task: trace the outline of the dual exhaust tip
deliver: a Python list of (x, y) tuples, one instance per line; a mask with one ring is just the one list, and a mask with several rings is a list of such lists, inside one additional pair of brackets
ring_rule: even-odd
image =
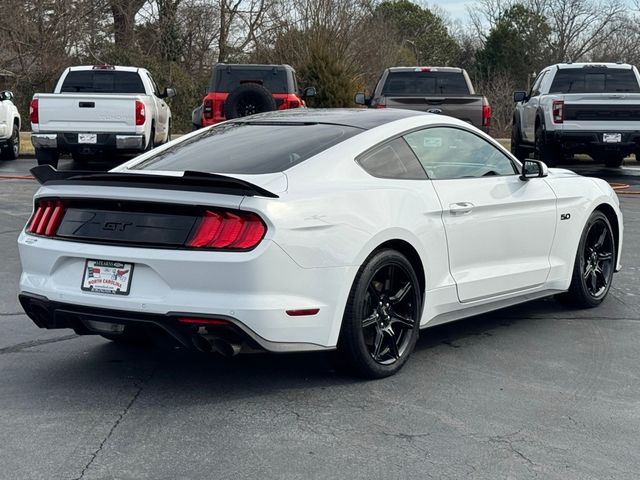
[(199, 351), (207, 353), (218, 353), (226, 357), (231, 357), (236, 355), (240, 352), (242, 345), (225, 339), (218, 336), (206, 334), (197, 334), (192, 336), (192, 341), (194, 345)]

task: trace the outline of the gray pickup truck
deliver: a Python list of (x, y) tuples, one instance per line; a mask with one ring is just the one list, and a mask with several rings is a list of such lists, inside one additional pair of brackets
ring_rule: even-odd
[(486, 98), (475, 93), (473, 86), (466, 71), (460, 68), (446, 67), (392, 67), (385, 70), (379, 80), (371, 96), (367, 98), (363, 92), (355, 95), (355, 103), (374, 108), (398, 108), (423, 111), (436, 114), (442, 114), (464, 120), (488, 133), (491, 120), (491, 108)]

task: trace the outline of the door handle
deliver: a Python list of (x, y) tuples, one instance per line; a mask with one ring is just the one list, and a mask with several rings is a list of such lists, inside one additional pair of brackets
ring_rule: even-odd
[(449, 205), (449, 210), (452, 215), (464, 215), (469, 213), (474, 209), (474, 204), (470, 202), (458, 202)]

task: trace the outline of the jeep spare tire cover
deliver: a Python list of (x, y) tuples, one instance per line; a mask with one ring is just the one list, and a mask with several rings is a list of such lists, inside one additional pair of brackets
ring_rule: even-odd
[(245, 83), (238, 87), (229, 94), (224, 104), (224, 113), (227, 120), (259, 113), (276, 110), (276, 104), (270, 92), (261, 85), (254, 83)]

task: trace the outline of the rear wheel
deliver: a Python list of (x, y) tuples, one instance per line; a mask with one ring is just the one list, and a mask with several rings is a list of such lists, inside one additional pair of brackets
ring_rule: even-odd
[(565, 303), (581, 308), (590, 308), (599, 305), (604, 299), (608, 293), (615, 268), (616, 246), (612, 228), (608, 219), (601, 211), (595, 211), (591, 216), (585, 226), (579, 243), (574, 265), (572, 280), (568, 292), (560, 295), (559, 299)]
[(545, 131), (540, 123), (536, 128), (535, 135), (535, 157), (550, 167), (555, 167), (562, 156), (560, 149), (554, 146), (547, 141)]
[(49, 149), (35, 148), (35, 154), (38, 165), (50, 165), (56, 169), (58, 165), (59, 156), (59, 152), (53, 149)]
[(623, 163), (624, 159), (624, 155), (616, 152), (610, 153), (602, 153), (595, 156), (594, 160), (604, 163), (605, 166), (609, 168), (619, 168)]
[(413, 350), (419, 334), (419, 326), (421, 307), (421, 289), (415, 273), (411, 265), (404, 256), (393, 250), (382, 250), (373, 254), (359, 270), (351, 290), (345, 311), (339, 345), (339, 350), (343, 358), (356, 374), (368, 378), (382, 378), (396, 373), (404, 364)]
[(146, 151), (153, 150), (151, 149), (155, 148), (155, 129), (152, 125), (152, 127), (150, 131), (150, 135), (148, 143), (145, 150)]
[(14, 124), (12, 133), (11, 137), (7, 140), (6, 144), (6, 148), (2, 150), (1, 154), (1, 158), (5, 160), (14, 160), (19, 157), (20, 149), (20, 139), (19, 130), (18, 126)]

